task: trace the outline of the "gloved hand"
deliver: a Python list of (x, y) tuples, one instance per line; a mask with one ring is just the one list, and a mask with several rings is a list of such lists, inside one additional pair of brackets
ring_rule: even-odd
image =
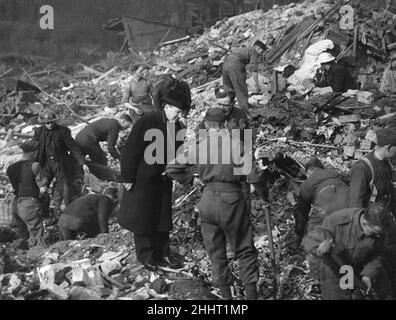
[(333, 245), (333, 239), (327, 239), (329, 240), (324, 240), (319, 246), (316, 251), (316, 255), (319, 257), (323, 257), (326, 254), (330, 252)]

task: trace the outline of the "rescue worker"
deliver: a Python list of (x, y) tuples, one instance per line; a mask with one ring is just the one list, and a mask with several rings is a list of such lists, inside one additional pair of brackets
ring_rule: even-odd
[(149, 67), (147, 65), (135, 64), (131, 70), (133, 73), (133, 78), (129, 84), (124, 87), (122, 101), (129, 110), (129, 113), (134, 125), (139, 118), (155, 111), (153, 104), (152, 97), (152, 93), (153, 87), (151, 82), (148, 78)]
[[(246, 113), (239, 108), (235, 106), (235, 96), (236, 98), (235, 92), (228, 89), (224, 90), (220, 89), (215, 91), (216, 101), (217, 106), (222, 109), (226, 118), (225, 127), (231, 130), (236, 129), (240, 129), (240, 138), (243, 142), (243, 130), (249, 129), (249, 121), (247, 117)], [(205, 129), (205, 119), (199, 124), (198, 129)]]
[(19, 237), (23, 240), (27, 240), (30, 246), (34, 246), (43, 242), (44, 232), (43, 220), (41, 216), (41, 206), (39, 198), (41, 194), (45, 194), (47, 191), (46, 184), (47, 180), (42, 174), (39, 164), (35, 160), (35, 153), (37, 149), (37, 144), (32, 141), (28, 141), (20, 145), (23, 155), (21, 160), (9, 166), (7, 170), (7, 174), (13, 187), (15, 196), (16, 207), (14, 207), (14, 217), (18, 230)]
[[(226, 299), (232, 299), (230, 287), (234, 280), (228, 267), (226, 248), (226, 242), (229, 241), (236, 258), (239, 259), (240, 276), (245, 288), (246, 298), (250, 300), (257, 300), (257, 291), (256, 287), (258, 279), (257, 251), (253, 242), (253, 229), (247, 207), (247, 203), (242, 191), (241, 183), (245, 181), (248, 174), (248, 182), (259, 185), (262, 177), (255, 171), (256, 167), (252, 163), (251, 157), (241, 158), (241, 141), (231, 136), (229, 130), (224, 129), (226, 116), (221, 108), (208, 109), (205, 118), (205, 123), (208, 130), (207, 136), (199, 139), (197, 145), (192, 145), (188, 150), (187, 159), (182, 155), (178, 157), (176, 163), (167, 165), (167, 175), (184, 185), (193, 184), (197, 185), (203, 183), (205, 188), (200, 201), (197, 205), (201, 222), (201, 230), (205, 246), (212, 265), (212, 275), (214, 283), (219, 287), (222, 297)], [(199, 179), (195, 179), (193, 174), (187, 170), (192, 164), (197, 164), (198, 168)], [(241, 168), (241, 172), (235, 172), (242, 164), (249, 166)], [(224, 149), (223, 145), (227, 143), (231, 147)], [(211, 141), (218, 141), (217, 145)], [(203, 160), (201, 155), (206, 155)], [(217, 161), (213, 161), (215, 156)]]
[(392, 290), (396, 295), (396, 226), (394, 219), (396, 212), (396, 198), (392, 180), (392, 169), (389, 160), (396, 157), (396, 130), (389, 128), (376, 130), (376, 143), (375, 150), (355, 163), (352, 167), (351, 171), (350, 186), (350, 199), (349, 208), (360, 207), (367, 208), (370, 203), (378, 203), (389, 209), (393, 216), (392, 222), (386, 234), (386, 243), (387, 249), (385, 263), (392, 285)]
[(301, 185), (297, 200), (297, 204), (294, 210), (295, 228), (295, 246), (300, 244), (307, 230), (308, 233), (313, 230), (316, 226), (320, 225), (325, 217), (335, 211), (349, 207), (349, 186), (343, 180), (343, 176), (334, 170), (325, 169), (321, 161), (316, 158), (310, 158), (305, 165), (305, 169), (307, 178)]
[(126, 114), (122, 114), (119, 120), (107, 118), (101, 119), (89, 124), (78, 133), (75, 140), (82, 151), (85, 155), (89, 155), (91, 161), (102, 165), (106, 166), (108, 162), (106, 153), (101, 148), (99, 142), (107, 141), (107, 145), (108, 151), (115, 160), (120, 160), (120, 154), (116, 147), (119, 131), (128, 129), (132, 124), (132, 118)]
[(251, 63), (253, 67), (253, 76), (255, 83), (257, 92), (260, 92), (258, 76), (258, 72), (259, 56), (263, 54), (267, 49), (266, 45), (257, 39), (251, 47), (241, 48), (233, 50), (231, 54), (226, 59), (223, 65), (222, 73), (223, 77), (223, 85), (236, 93), (239, 106), (241, 109), (247, 111), (249, 107), (248, 99), (249, 95), (247, 84), (246, 82), (247, 76), (246, 66)]
[(37, 160), (47, 179), (47, 188), (55, 177), (56, 179), (56, 196), (53, 200), (55, 207), (55, 215), (59, 217), (60, 211), (60, 207), (63, 199), (66, 206), (70, 204), (73, 197), (79, 192), (73, 188), (73, 180), (79, 175), (78, 171), (82, 168), (85, 173), (89, 175), (89, 169), (84, 160), (84, 156), (77, 144), (71, 136), (71, 132), (69, 128), (56, 124), (57, 116), (51, 111), (48, 110), (41, 113), (39, 117), (39, 121), (43, 125), (35, 129), (34, 133), (33, 140), (38, 142), (38, 149)]
[(370, 293), (373, 289), (380, 299), (387, 299), (391, 294), (391, 290), (388, 277), (384, 267), (385, 240), (384, 235), (389, 222), (389, 210), (378, 204), (372, 204), (367, 209), (361, 208), (349, 208), (337, 211), (326, 217), (322, 225), (315, 228), (304, 238), (303, 243), (305, 250), (321, 259), (320, 272), (322, 300), (359, 300), (364, 298), (359, 292), (356, 281), (349, 279), (348, 284), (354, 283), (354, 289), (342, 288), (340, 279), (342, 275), (340, 271), (341, 266), (351, 266), (353, 272), (346, 275), (359, 277), (364, 284), (365, 294)]
[[(187, 107), (188, 96), (184, 90), (169, 90), (163, 98), (165, 105), (163, 109), (139, 119), (132, 129), (121, 157), (121, 175), (125, 187), (118, 216), (118, 221), (121, 226), (134, 233), (135, 247), (137, 259), (149, 270), (155, 270), (158, 265), (163, 266), (168, 265), (172, 267), (176, 265), (169, 256), (169, 232), (172, 228), (172, 210), (171, 206), (172, 196), (172, 181), (163, 174), (165, 170), (168, 156), (172, 158), (168, 161), (174, 160), (175, 155), (164, 154), (173, 147), (175, 151), (183, 142), (176, 138), (181, 128), (178, 118)], [(153, 134), (162, 135), (153, 142), (159, 144), (155, 151), (147, 154), (146, 149), (152, 147), (152, 142), (144, 136), (150, 131)]]
[(109, 187), (104, 190), (102, 194), (89, 194), (75, 200), (68, 206), (60, 216), (58, 225), (59, 225), (60, 238), (62, 241), (67, 240), (75, 240), (78, 233), (84, 233), (91, 238), (95, 237), (99, 234), (109, 232), (108, 222), (117, 203), (117, 196), (118, 190), (114, 187)]
[(380, 91), (387, 94), (396, 94), (396, 46), (394, 46), (392, 50), (390, 52), (390, 60), (391, 60), (389, 64), (386, 68), (383, 75), (380, 86)]
[(335, 61), (335, 57), (328, 52), (324, 52), (319, 55), (317, 59), (317, 63), (321, 65), (323, 72), (320, 79), (316, 81), (315, 86), (318, 87), (331, 87), (334, 92), (347, 92), (349, 89), (353, 90), (358, 89), (354, 80), (348, 70), (347, 66)]
[(376, 143), (375, 150), (358, 161), (353, 165), (351, 170), (350, 195), (350, 200), (349, 207), (360, 207), (367, 208), (370, 202), (378, 202), (389, 208), (394, 215), (396, 215), (396, 202), (392, 180), (392, 169), (389, 160), (396, 157), (396, 130), (389, 128), (376, 130)]

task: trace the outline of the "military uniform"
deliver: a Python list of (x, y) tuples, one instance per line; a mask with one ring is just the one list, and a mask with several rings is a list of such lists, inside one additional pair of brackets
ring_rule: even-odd
[[(388, 160), (380, 160), (375, 157), (374, 151), (366, 156), (366, 159), (371, 163), (369, 164), (363, 160), (359, 160), (352, 166), (351, 173), (351, 191), (349, 207), (367, 207), (370, 202), (377, 202), (387, 206), (396, 216), (396, 209), (394, 195), (394, 190), (392, 180), (392, 169)], [(370, 164), (373, 170), (374, 178), (370, 166)], [(371, 185), (371, 180), (374, 183)], [(375, 193), (373, 198), (373, 193)]]
[[(245, 286), (254, 285), (254, 291), (258, 278), (257, 251), (253, 242), (253, 230), (245, 198), (242, 192), (242, 182), (246, 181), (246, 177), (251, 171), (236, 175), (234, 171), (242, 162), (240, 155), (241, 141), (234, 139), (230, 142), (230, 155), (234, 161), (228, 164), (219, 158), (218, 164), (200, 163), (195, 156), (205, 154), (209, 157), (205, 160), (210, 160), (210, 155), (216, 154), (226, 156), (222, 151), (222, 143), (230, 138), (229, 132), (226, 128), (221, 130), (208, 130), (208, 136), (198, 141), (198, 145), (193, 145), (188, 151), (187, 165), (178, 163), (167, 166), (167, 174), (177, 181), (183, 184), (191, 184), (194, 178), (192, 174), (187, 172), (187, 168), (194, 163), (198, 163), (198, 171), (201, 181), (206, 185), (200, 201), (197, 205), (201, 222), (201, 230), (205, 246), (212, 264), (212, 274), (214, 283), (220, 287), (232, 284), (234, 280), (228, 267), (226, 252), (226, 240), (230, 241), (231, 247), (239, 261), (241, 279)], [(261, 177), (258, 173), (249, 175), (250, 183), (259, 183)], [(223, 141), (216, 146), (208, 142), (212, 139)]]
[[(374, 284), (374, 289), (380, 298), (384, 299), (391, 294), (389, 279), (384, 268), (385, 240), (384, 238), (369, 237), (364, 234), (360, 224), (360, 218), (365, 209), (357, 208), (350, 208), (341, 210), (335, 212), (325, 218), (322, 225), (317, 227), (313, 230), (304, 238), (303, 243), (305, 249), (308, 253), (315, 254), (318, 247), (324, 240), (333, 239), (337, 249), (335, 253), (343, 260), (344, 264), (352, 267), (355, 275), (361, 278), (365, 276), (370, 278)], [(322, 298), (325, 300), (350, 300), (356, 298), (356, 291), (347, 289), (343, 290), (340, 286), (340, 279), (343, 274), (339, 274), (339, 268), (332, 268), (329, 258), (321, 258), (320, 274)]]
[[(351, 169), (350, 198), (349, 207), (361, 207), (366, 208), (372, 202), (380, 203), (391, 211), (395, 218), (396, 212), (396, 201), (395, 192), (392, 180), (392, 169), (388, 160), (378, 160), (373, 152), (365, 156), (366, 160), (360, 160), (355, 163)], [(392, 220), (392, 225), (389, 229), (386, 235), (386, 244), (387, 250), (385, 263), (389, 276), (391, 280), (394, 293), (396, 294), (396, 224)], [(382, 145), (394, 144), (396, 136), (393, 130), (389, 129), (381, 129), (376, 132), (378, 142)]]
[(108, 151), (113, 158), (117, 160), (120, 159), (120, 155), (116, 147), (119, 132), (122, 128), (120, 123), (116, 119), (112, 119), (104, 118), (89, 124), (83, 129), (78, 133), (75, 140), (84, 154), (89, 155), (92, 162), (100, 164), (106, 166), (108, 162), (106, 153), (100, 148), (99, 142), (107, 141)]
[(253, 72), (258, 72), (258, 63), (259, 55), (254, 47), (245, 48), (235, 49), (226, 59), (223, 65), (222, 73), (223, 77), (223, 85), (231, 89), (235, 92), (238, 102), (240, 109), (247, 110), (249, 106), (248, 102), (248, 98), (249, 94), (246, 82), (247, 76), (246, 67), (250, 62), (253, 66)]

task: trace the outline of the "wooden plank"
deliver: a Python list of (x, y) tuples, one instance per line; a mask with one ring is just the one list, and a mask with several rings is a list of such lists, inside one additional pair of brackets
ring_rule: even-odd
[(181, 38), (165, 42), (162, 43), (162, 46), (165, 46), (178, 43), (192, 39), (191, 38), (190, 36), (186, 36), (186, 37)]

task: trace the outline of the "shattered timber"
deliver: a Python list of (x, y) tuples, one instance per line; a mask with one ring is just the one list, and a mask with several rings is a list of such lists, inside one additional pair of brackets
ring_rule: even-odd
[[(211, 265), (203, 240), (196, 206), (203, 192), (203, 187), (186, 187), (174, 182), (170, 252), (184, 259), (179, 270), (163, 267), (151, 272), (137, 261), (133, 234), (119, 225), (115, 216), (110, 220), (108, 233), (102, 233), (93, 238), (83, 233), (76, 240), (60, 241), (58, 225), (50, 219), (44, 219), (44, 243), (30, 247), (19, 238), (12, 217), (14, 197), (6, 169), (21, 158), (20, 144), (32, 138), (43, 111), (50, 110), (57, 116), (59, 124), (69, 127), (73, 138), (88, 124), (104, 118), (118, 118), (128, 111), (123, 100), (123, 90), (131, 81), (131, 66), (137, 63), (149, 66), (152, 83), (158, 81), (163, 74), (173, 74), (176, 79), (186, 81), (191, 88), (192, 106), (187, 118), (186, 145), (192, 143), (208, 109), (217, 106), (216, 89), (222, 85), (222, 65), (233, 48), (253, 45), (257, 39), (265, 43), (269, 50), (259, 60), (259, 79), (260, 93), (256, 92), (254, 77), (247, 78), (249, 93), (249, 123), (254, 133), (254, 155), (272, 197), (268, 202), (253, 194), (251, 216), (254, 232), (254, 245), (258, 251), (259, 279), (257, 286), (259, 300), (320, 300), (321, 294), (319, 282), (312, 276), (306, 253), (301, 246), (292, 250), (287, 244), (293, 238), (295, 224), (293, 213), (301, 183), (307, 178), (303, 163), (315, 156), (328, 168), (333, 168), (347, 179), (352, 165), (373, 150), (376, 141), (375, 132), (383, 127), (394, 127), (396, 118), (396, 87), (393, 92), (380, 90), (383, 73), (388, 67), (390, 52), (396, 48), (396, 6), (388, 1), (355, 1), (307, 0), (283, 5), (275, 5), (268, 12), (259, 9), (220, 20), (201, 34), (187, 34), (165, 22), (159, 30), (160, 38), (149, 48), (141, 45), (143, 36), (132, 35), (138, 23), (153, 24), (130, 16), (108, 20), (102, 32), (120, 31), (125, 38), (119, 52), (111, 51), (96, 64), (86, 65), (81, 62), (65, 66), (42, 57), (0, 53), (0, 300), (147, 300), (151, 299), (176, 300), (215, 300), (221, 298), (221, 292), (213, 283)], [(316, 59), (324, 51), (331, 52), (337, 61), (342, 61), (360, 87), (340, 93), (333, 92), (332, 87), (314, 88), (311, 84), (317, 70)], [(108, 164), (84, 176), (83, 193), (101, 194), (106, 188), (114, 186), (121, 189), (120, 162), (107, 155)], [(232, 291), (233, 299), (244, 300), (244, 285), (238, 278), (239, 262), (230, 257), (229, 267), (236, 280)], [(340, 29), (340, 8), (347, 3), (354, 9), (354, 29)], [(297, 71), (287, 79), (293, 90), (287, 92), (283, 71), (287, 65), (294, 65)], [(117, 148), (123, 150), (131, 130), (120, 133)], [(271, 218), (271, 230), (268, 224), (268, 212)], [(100, 142), (105, 151), (107, 142)], [(392, 179), (396, 183), (396, 168)]]

